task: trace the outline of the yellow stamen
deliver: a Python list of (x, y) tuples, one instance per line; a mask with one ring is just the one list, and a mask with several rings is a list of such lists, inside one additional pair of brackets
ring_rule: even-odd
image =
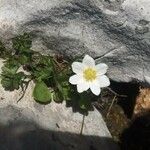
[(92, 68), (88, 68), (84, 70), (83, 75), (86, 81), (92, 81), (96, 79), (96, 70)]

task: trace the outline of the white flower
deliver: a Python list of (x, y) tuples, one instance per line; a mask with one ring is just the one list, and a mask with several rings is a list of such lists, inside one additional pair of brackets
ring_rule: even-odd
[(106, 87), (110, 85), (110, 83), (109, 78), (105, 75), (103, 75), (107, 72), (108, 66), (106, 64), (102, 63), (95, 65), (95, 62), (93, 58), (88, 55), (84, 55), (86, 56), (84, 57), (82, 63), (80, 62), (73, 62), (72, 67), (73, 72), (76, 73), (76, 74), (70, 77), (69, 82), (74, 85), (77, 85), (77, 90), (80, 94), (81, 93), (88, 90), (90, 88), (93, 93), (93, 94), (98, 95), (100, 94), (101, 90), (102, 87)]

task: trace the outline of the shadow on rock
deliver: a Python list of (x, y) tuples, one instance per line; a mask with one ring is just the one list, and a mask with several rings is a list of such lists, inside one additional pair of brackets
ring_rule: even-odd
[(120, 100), (118, 100), (118, 103), (123, 109), (128, 118), (132, 118), (132, 116), (134, 109), (136, 101), (136, 98), (139, 92), (139, 85), (136, 83), (120, 83), (112, 81), (111, 88), (120, 95), (125, 95), (128, 97), (122, 98), (122, 96)]
[(70, 133), (57, 131), (51, 131), (43, 129), (39, 127), (34, 123), (32, 122), (28, 122), (18, 121), (5, 126), (1, 125), (0, 128), (0, 150), (101, 150), (99, 149), (108, 150), (115, 150), (118, 148), (117, 147), (113, 141), (109, 138), (92, 136), (88, 136)]
[(121, 136), (121, 149), (124, 150), (150, 150), (150, 120), (150, 112), (148, 112), (148, 113), (135, 119), (131, 124), (130, 127), (125, 130)]

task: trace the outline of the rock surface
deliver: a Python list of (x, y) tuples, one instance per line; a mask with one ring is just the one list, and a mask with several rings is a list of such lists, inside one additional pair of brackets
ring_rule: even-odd
[(41, 0), (10, 0), (0, 0), (0, 36), (5, 43), (9, 43), (9, 39), (20, 33), (27, 32), (31, 32), (33, 35), (33, 49), (45, 53), (58, 52), (71, 57), (87, 53), (96, 58), (98, 62), (103, 62), (108, 63), (110, 69), (108, 73), (111, 79), (116, 81), (127, 82), (133, 81), (135, 80), (144, 83), (150, 84), (150, 30), (149, 32), (150, 24), (149, 25), (150, 17), (150, 0)]
[[(37, 103), (33, 100), (32, 93), (34, 85), (32, 82), (28, 87), (25, 95), (21, 101), (17, 103), (17, 101), (20, 97), (22, 93), (18, 89), (18, 91), (9, 92), (4, 90), (0, 84), (0, 150), (61, 150), (93, 150), (91, 149), (98, 150), (102, 147), (105, 150), (117, 150), (116, 145), (112, 142), (111, 136), (101, 115), (96, 109), (94, 111), (90, 111), (88, 116), (85, 116), (85, 119), (83, 129), (83, 136), (80, 135), (81, 128), (83, 117), (83, 115), (77, 112), (73, 112), (71, 107), (66, 107), (65, 103), (59, 104), (52, 102), (47, 105), (42, 105)], [(2, 65), (2, 60), (0, 60), (0, 69)]]

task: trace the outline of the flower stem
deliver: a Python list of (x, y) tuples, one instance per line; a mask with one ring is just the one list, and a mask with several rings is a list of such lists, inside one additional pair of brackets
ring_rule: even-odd
[(82, 135), (83, 131), (84, 124), (85, 118), (85, 114), (83, 114), (82, 122), (81, 126), (80, 135)]

